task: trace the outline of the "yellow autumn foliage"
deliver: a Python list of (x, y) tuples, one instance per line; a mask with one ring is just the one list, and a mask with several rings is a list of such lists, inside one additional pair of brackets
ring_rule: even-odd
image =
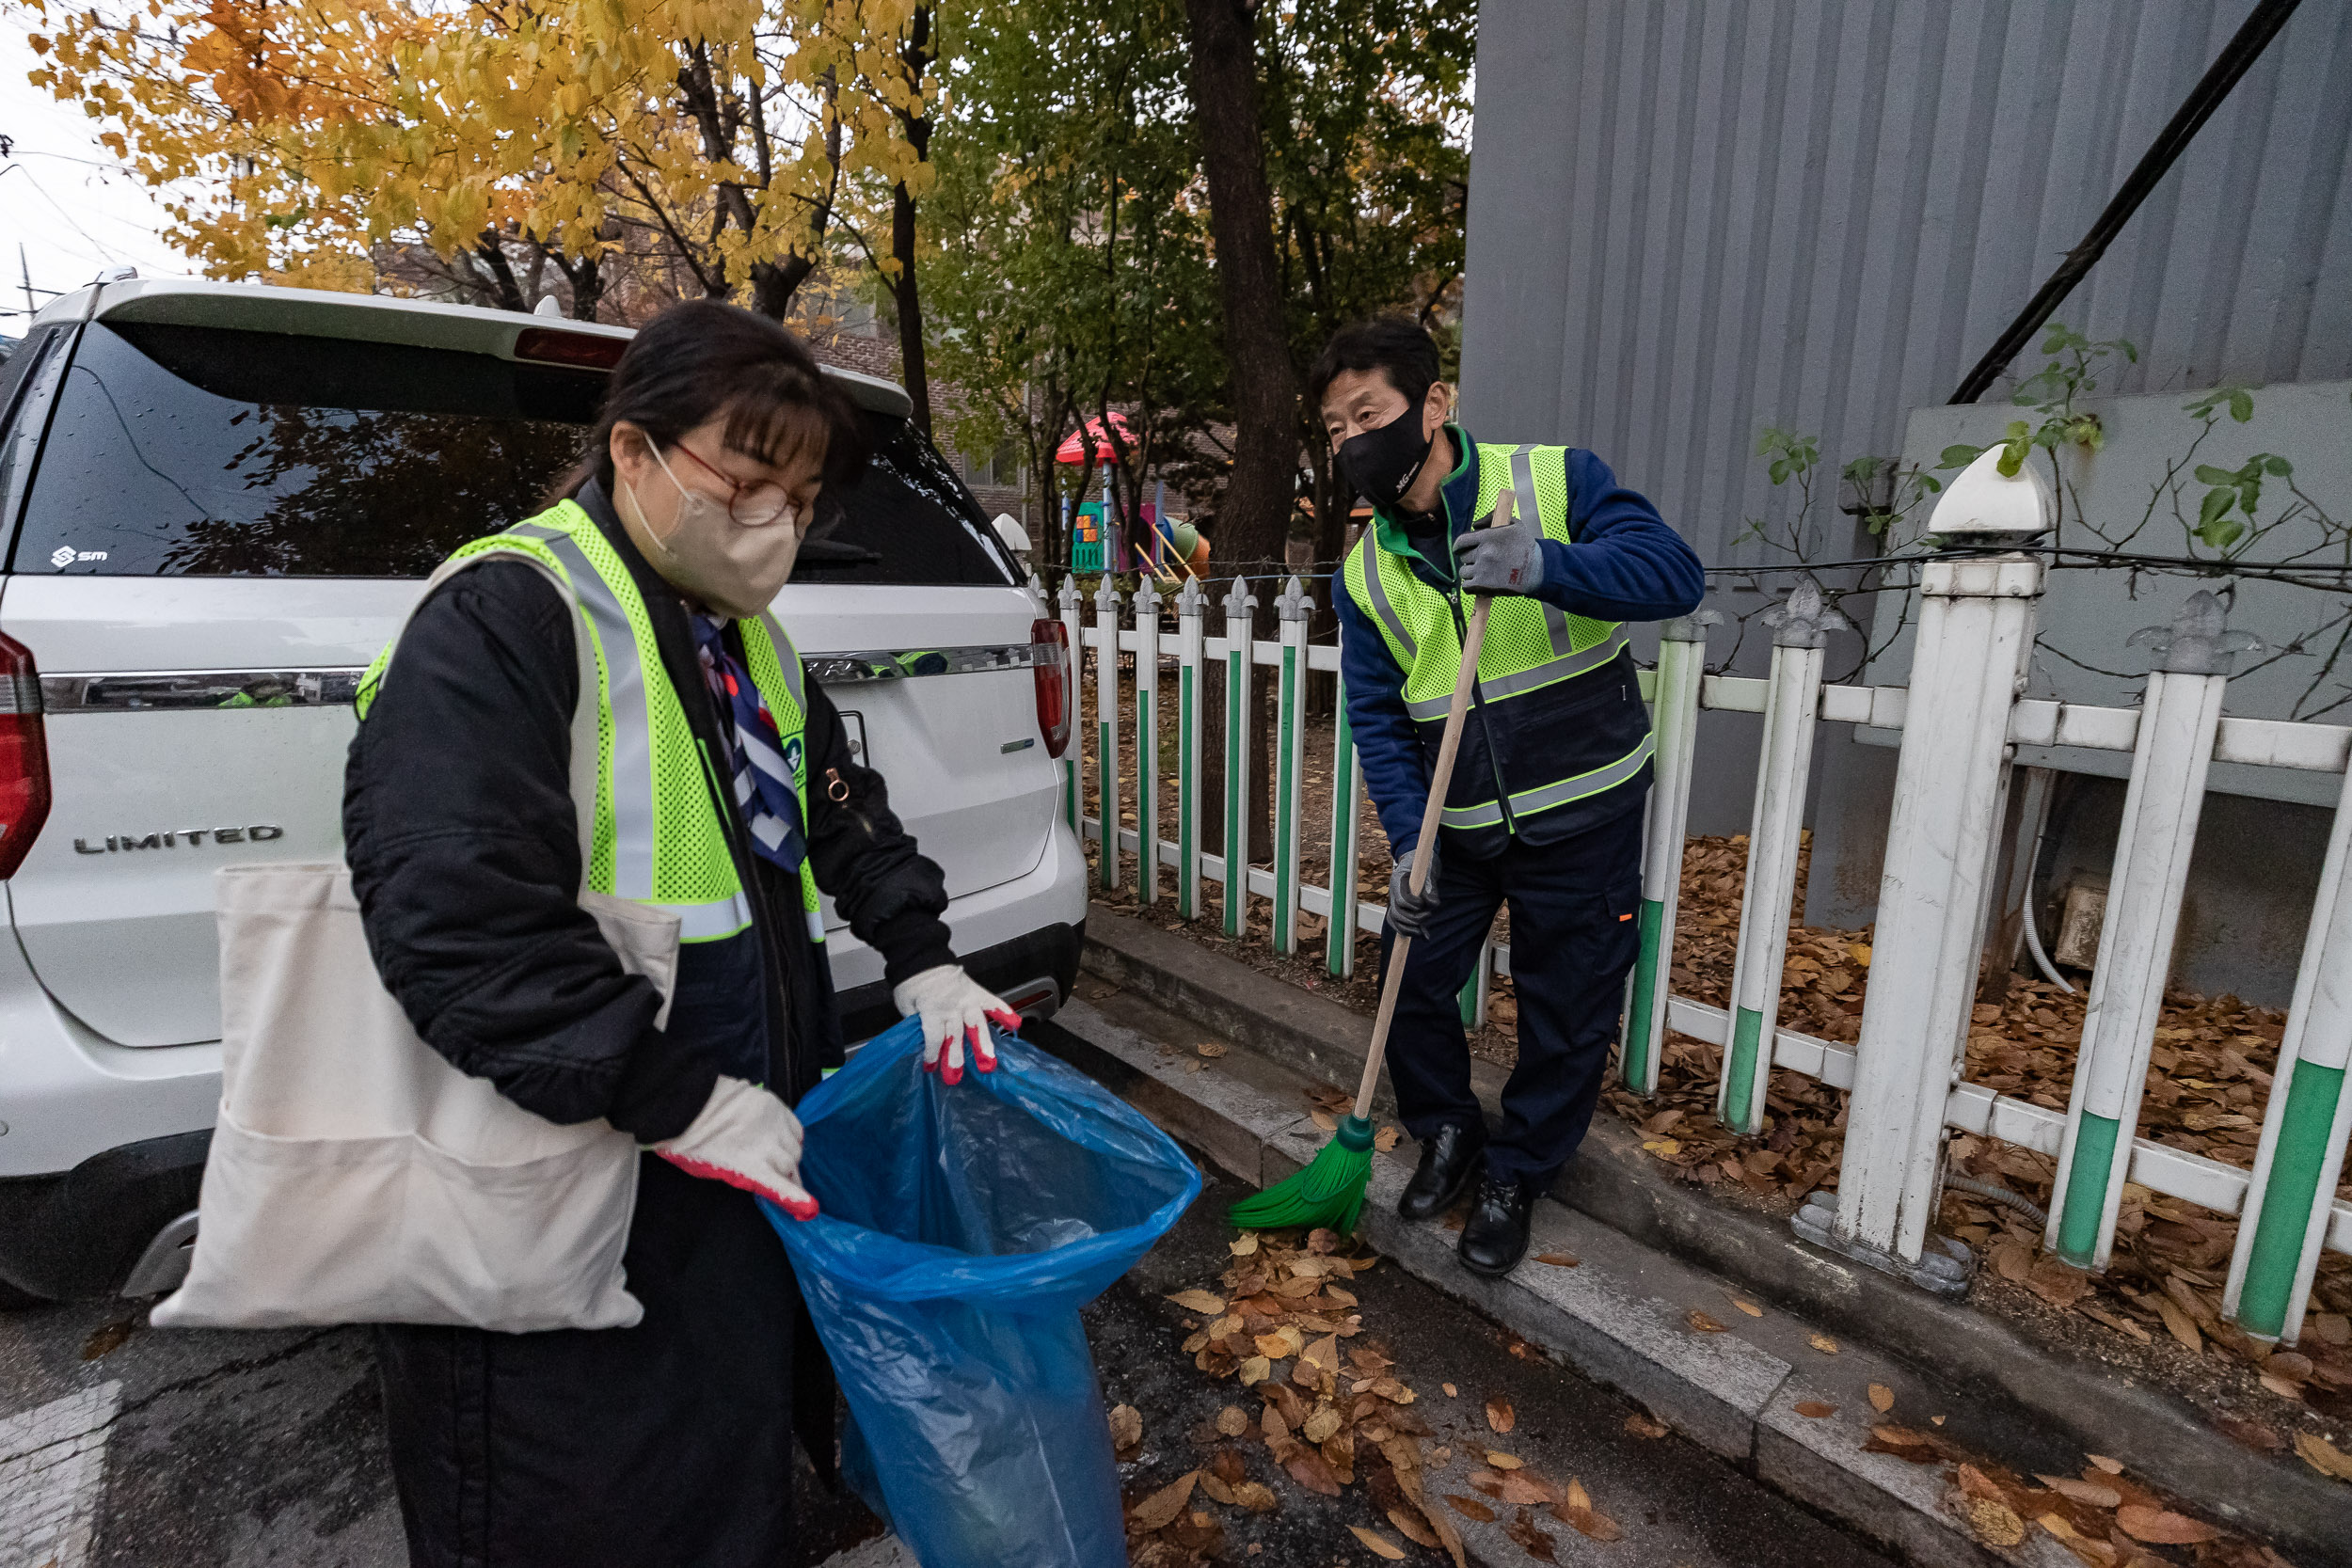
[(41, 64), (30, 80), (103, 123), (101, 138), (140, 179), (164, 189), (176, 225), (167, 235), (215, 277), (299, 279), (310, 286), (369, 288), (374, 246), (421, 240), (445, 258), (500, 236), (527, 238), (574, 260), (594, 258), (633, 237), (688, 269), (705, 293), (733, 293), (763, 268), (815, 255), (846, 178), (925, 189), (930, 172), (905, 137), (904, 119), (937, 110), (937, 86), (906, 65), (905, 41), (918, 0), (135, 0), (111, 10), (44, 0), (0, 0), (27, 29)]

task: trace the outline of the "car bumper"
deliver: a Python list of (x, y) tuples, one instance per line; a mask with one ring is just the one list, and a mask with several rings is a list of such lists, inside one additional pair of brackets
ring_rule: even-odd
[[(168, 1289), (178, 1280), (150, 1251), (186, 1239), (172, 1227), (195, 1209), (219, 1092), (220, 1043), (132, 1050), (104, 1042), (50, 1000), (33, 976), (17, 942), (0, 940), (0, 1280), (36, 1295), (61, 1299), (116, 1291), (134, 1277)], [(966, 971), (1029, 1017), (1047, 1017), (1069, 996), (1082, 951), (1087, 896), (1084, 859), (1066, 825), (1058, 822), (1044, 855), (1030, 875), (954, 901), (946, 915)], [(841, 930), (828, 937), (847, 1039), (864, 1040), (898, 1021), (879, 955)]]

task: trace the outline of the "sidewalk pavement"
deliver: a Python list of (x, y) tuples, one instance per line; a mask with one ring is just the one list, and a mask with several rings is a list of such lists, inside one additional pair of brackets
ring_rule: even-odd
[[(2136, 1477), (2173, 1492), (2303, 1565), (2352, 1563), (2352, 1489), (2236, 1446), (2167, 1392), (2129, 1384), (2095, 1361), (2034, 1342), (1963, 1302), (1943, 1302), (1800, 1243), (1769, 1217), (1728, 1210), (1661, 1178), (1628, 1131), (1602, 1116), (1570, 1174), (1540, 1206), (1530, 1260), (1502, 1281), (1483, 1281), (1460, 1269), (1448, 1229), (1402, 1223), (1392, 1208), (1415, 1154), (1409, 1142), (1376, 1162), (1363, 1228), (1368, 1242), (1439, 1289), (1470, 1303), (1584, 1374), (1631, 1396), (1681, 1433), (1752, 1470), (1760, 1480), (1923, 1565), (2075, 1561), (2039, 1528), (2015, 1549), (1990, 1547), (1962, 1520), (1945, 1463), (1911, 1463), (1883, 1433), (1924, 1434), (1962, 1451), (1989, 1455), (2025, 1474), (2077, 1475), (2088, 1452), (2114, 1456)], [(1097, 908), (1089, 916), (1089, 969), (1076, 1000), (1035, 1034), (1248, 1181), (1270, 1183), (1310, 1160), (1328, 1135), (1307, 1116), (1306, 1086), (1356, 1082), (1369, 1028), (1354, 1012), (1168, 933)], [(1491, 1106), (1502, 1075), (1480, 1063), (1473, 1078)], [(1211, 1038), (1230, 1048), (1212, 1062), (1191, 1049)], [(1534, 1263), (1544, 1252), (1576, 1256), (1574, 1268)], [(1725, 1331), (1694, 1330), (1694, 1312)]]

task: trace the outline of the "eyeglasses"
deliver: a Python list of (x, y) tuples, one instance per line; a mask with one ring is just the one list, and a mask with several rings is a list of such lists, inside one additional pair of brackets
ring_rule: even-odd
[(772, 525), (793, 510), (793, 503), (788, 491), (782, 485), (765, 482), (746, 484), (730, 478), (681, 443), (674, 448), (729, 488), (728, 513), (732, 521), (739, 527), (759, 528)]

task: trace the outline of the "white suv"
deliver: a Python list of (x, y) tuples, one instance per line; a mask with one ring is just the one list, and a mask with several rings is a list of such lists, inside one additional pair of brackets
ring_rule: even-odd
[[(219, 1084), (214, 873), (230, 863), (336, 857), (353, 688), (437, 562), (456, 545), (532, 515), (577, 451), (628, 332), (596, 325), (368, 296), (203, 282), (106, 280), (53, 302), (0, 370), (0, 863), (13, 940), (0, 940), (0, 1294), (17, 1300), (168, 1290), (183, 1270)], [(945, 868), (957, 950), (976, 976), (1031, 1017), (1054, 1010), (1075, 975), (1087, 906), (1083, 856), (1057, 800), (1069, 723), (1063, 641), (982, 512), (910, 417), (900, 388), (834, 372), (861, 408), (875, 456), (865, 479), (827, 503), (775, 610), (925, 851)], [(832, 920), (827, 948), (851, 1040), (893, 1022), (880, 958)]]

